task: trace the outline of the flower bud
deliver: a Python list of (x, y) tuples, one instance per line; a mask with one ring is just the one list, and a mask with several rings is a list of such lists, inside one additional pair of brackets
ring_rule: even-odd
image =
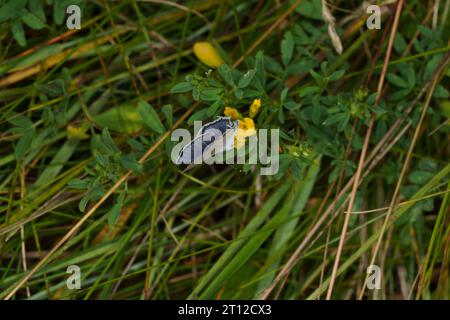
[(257, 98), (259, 99), (254, 99), (254, 100), (251, 105), (249, 109), (249, 114), (250, 118), (254, 118), (258, 113), (261, 105), (261, 99)]
[(215, 48), (208, 42), (196, 42), (193, 47), (193, 51), (196, 56), (199, 60), (205, 64), (210, 67), (217, 68), (225, 62), (223, 60)]

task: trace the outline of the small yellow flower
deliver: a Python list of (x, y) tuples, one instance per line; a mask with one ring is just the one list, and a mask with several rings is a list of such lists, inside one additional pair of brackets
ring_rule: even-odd
[(261, 99), (257, 98), (259, 99), (254, 99), (254, 100), (251, 105), (249, 109), (249, 116), (252, 118), (254, 118), (258, 113), (261, 106)]
[(246, 137), (257, 134), (256, 133), (255, 126), (253, 119), (246, 117), (244, 119), (239, 122), (239, 124), (238, 128), (244, 131), (244, 137)]
[(242, 119), (242, 116), (237, 109), (230, 107), (225, 107), (224, 114), (225, 116), (230, 117), (233, 121), (236, 120)]
[(199, 60), (205, 64), (210, 67), (216, 68), (225, 63), (213, 45), (208, 42), (198, 42), (194, 44), (193, 49), (194, 53)]
[(239, 125), (234, 138), (234, 145), (236, 149), (238, 149), (242, 147), (245, 143), (245, 138), (251, 136), (256, 135), (256, 131), (255, 126), (253, 119), (247, 117), (241, 120), (240, 119)]

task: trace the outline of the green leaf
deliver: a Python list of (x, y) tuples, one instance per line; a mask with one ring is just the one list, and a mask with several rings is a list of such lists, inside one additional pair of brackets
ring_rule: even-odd
[(26, 40), (24, 31), (23, 26), (20, 20), (16, 20), (12, 25), (12, 27), (11, 29), (14, 37), (18, 44), (23, 47), (24, 46), (26, 45)]
[(49, 163), (40, 173), (33, 185), (33, 188), (37, 187), (48, 186), (50, 182), (53, 182), (54, 180), (63, 169), (68, 161), (72, 156), (75, 152), (79, 143), (79, 140), (66, 140), (62, 146), (58, 150), (53, 157)]
[(207, 119), (208, 117), (207, 113), (208, 109), (206, 108), (199, 110), (192, 114), (188, 120), (188, 124), (191, 125), (195, 122), (193, 121), (202, 121)]
[(302, 168), (303, 162), (301, 161), (302, 160), (297, 158), (293, 160), (290, 165), (291, 171), (295, 180), (298, 181), (300, 181), (302, 177)]
[(78, 207), (81, 212), (84, 212), (87, 204), (90, 200), (89, 193), (88, 193), (80, 200), (79, 205)]
[(281, 52), (283, 64), (286, 66), (288, 65), (292, 58), (294, 46), (294, 43), (292, 33), (288, 30), (284, 35), (284, 37), (281, 43)]
[(312, 100), (313, 105), (312, 108), (312, 120), (315, 125), (319, 124), (321, 116), (321, 115), (320, 96), (314, 96)]
[(159, 134), (163, 134), (165, 132), (165, 128), (162, 123), (157, 113), (151, 105), (146, 102), (142, 100), (138, 102), (138, 111), (145, 125), (149, 127), (151, 129)]
[(319, 81), (322, 81), (322, 77), (323, 78), (321, 74), (313, 70), (309, 70), (311, 71), (309, 72), (312, 77), (317, 81), (320, 83)]
[(10, 0), (3, 4), (0, 8), (0, 23), (2, 23), (9, 20), (17, 17), (22, 8), (26, 5), (27, 1), (28, 0)]
[(422, 171), (416, 170), (418, 171), (413, 171), (409, 176), (409, 180), (410, 182), (415, 184), (422, 185), (424, 184), (431, 179), (434, 175), (434, 174), (428, 171)]
[(115, 203), (112, 208), (108, 211), (107, 216), (108, 223), (110, 227), (113, 227), (116, 223), (120, 214), (121, 209), (121, 205), (119, 203)]
[(94, 151), (93, 154), (97, 164), (106, 169), (108, 169), (110, 166), (110, 162), (107, 156), (97, 151)]
[(66, 1), (58, 0), (57, 0), (54, 2), (53, 11), (53, 18), (57, 25), (59, 25), (63, 23), (66, 12)]
[(299, 14), (304, 16), (310, 18), (318, 20), (323, 20), (322, 15), (322, 10), (321, 1), (315, 0), (304, 0), (297, 6), (296, 10)]
[(41, 20), (35, 15), (24, 9), (21, 12), (21, 18), (23, 22), (31, 28), (35, 30), (39, 30), (44, 28), (46, 26), (44, 22)]
[(433, 30), (422, 25), (418, 25), (417, 27), (418, 29), (422, 34), (424, 36), (427, 38), (433, 38), (435, 34)]
[(442, 58), (442, 54), (436, 54), (438, 55), (434, 55), (431, 59), (429, 59), (425, 66), (425, 69), (422, 77), (423, 81), (427, 81), (429, 79), (433, 72), (435, 70)]
[(30, 11), (36, 15), (40, 20), (44, 22), (46, 21), (46, 17), (42, 2), (40, 1), (42, 0), (29, 0), (29, 7)]
[(397, 53), (401, 54), (406, 49), (407, 45), (407, 43), (405, 39), (401, 33), (397, 32), (394, 41), (394, 49), (395, 49)]
[(173, 94), (174, 93), (183, 93), (191, 91), (193, 88), (192, 84), (188, 82), (181, 82), (172, 87), (170, 92)]
[(21, 116), (16, 116), (12, 118), (9, 120), (7, 121), (9, 122), (20, 129), (20, 132), (23, 132), (33, 128), (33, 122), (28, 118), (24, 116), (20, 115)]
[(248, 86), (251, 82), (252, 81), (254, 76), (255, 76), (256, 71), (254, 70), (248, 70), (244, 75), (239, 81), (238, 86), (240, 88), (244, 88)]
[(231, 86), (235, 86), (235, 85), (232, 74), (231, 68), (226, 64), (222, 64), (219, 68), (218, 70), (221, 76), (226, 83)]
[(244, 94), (243, 90), (238, 88), (239, 89), (234, 90), (234, 94), (237, 99), (241, 99), (243, 98), (243, 94)]
[(346, 115), (345, 113), (340, 113), (333, 115), (329, 117), (325, 120), (323, 121), (323, 125), (324, 125), (328, 126), (342, 121), (345, 119)]
[(442, 99), (447, 99), (449, 96), (449, 91), (442, 86), (443, 85), (439, 85), (441, 84), (437, 85), (433, 94), (433, 98)]
[(296, 44), (301, 45), (309, 45), (310, 41), (310, 40), (307, 34), (302, 28), (299, 24), (295, 24), (293, 29), (294, 35), (294, 40)]
[(143, 127), (143, 122), (141, 117), (138, 112), (136, 107), (132, 106), (120, 106), (118, 107), (112, 108), (100, 114), (93, 119), (95, 123), (102, 128), (108, 128), (117, 132), (124, 133), (134, 133), (140, 131)]
[(115, 143), (110, 134), (108, 129), (106, 128), (104, 129), (103, 130), (101, 136), (101, 140), (104, 145), (109, 149), (109, 154), (112, 155), (120, 153), (120, 150)]
[(68, 186), (71, 188), (78, 189), (87, 189), (89, 184), (86, 180), (83, 180), (76, 178), (74, 179), (73, 179), (68, 182)]
[(80, 201), (79, 206), (79, 210), (82, 212), (84, 212), (89, 201), (99, 199), (103, 194), (105, 190), (104, 189), (101, 185), (97, 185), (91, 189), (88, 190), (85, 195)]
[(216, 101), (220, 99), (222, 94), (223, 90), (222, 88), (204, 88), (200, 93), (200, 100), (205, 101)]
[(173, 125), (173, 107), (171, 104), (167, 104), (162, 107), (162, 109), (161, 109), (167, 120), (167, 122), (170, 129)]
[(286, 75), (293, 75), (306, 73), (310, 70), (314, 68), (316, 66), (316, 62), (312, 59), (304, 58), (304, 60), (300, 61), (295, 61), (285, 68)]
[(298, 103), (292, 100), (291, 100), (289, 101), (288, 101), (284, 103), (284, 107), (288, 109), (289, 110), (294, 111), (300, 108), (301, 105)]
[(217, 112), (221, 106), (221, 100), (217, 100), (217, 101), (212, 104), (212, 105), (208, 107), (207, 112), (208, 117), (213, 117)]
[(264, 56), (264, 62), (266, 70), (270, 72), (279, 75), (284, 73), (282, 66), (273, 58), (269, 56)]
[(329, 78), (330, 81), (336, 81), (344, 76), (345, 72), (345, 70), (340, 70), (333, 72)]
[(257, 52), (255, 59), (255, 68), (257, 79), (259, 80), (260, 84), (263, 87), (265, 85), (266, 79), (266, 74), (264, 64), (264, 56), (262, 52), (260, 51)]
[(288, 88), (284, 88), (281, 93), (280, 96), (280, 101), (282, 105), (286, 99), (288, 94), (288, 90), (289, 90)]
[(64, 95), (65, 88), (64, 87), (64, 81), (61, 79), (56, 79), (44, 84), (38, 83), (34, 84), (35, 88), (40, 92), (43, 93), (47, 96), (52, 98), (57, 97)]
[(192, 92), (192, 95), (195, 101), (199, 101), (200, 99), (200, 93), (198, 89), (196, 88), (194, 88)]
[(319, 87), (315, 86), (310, 86), (312, 87), (305, 87), (300, 89), (299, 92), (299, 96), (302, 97), (308, 96), (318, 92), (320, 92), (321, 89)]
[(438, 167), (438, 166), (437, 162), (433, 159), (422, 159), (419, 161), (418, 168), (425, 171), (433, 172), (437, 171)]
[(407, 67), (402, 69), (402, 73), (406, 78), (407, 81), (409, 85), (408, 87), (411, 88), (415, 86), (416, 82), (416, 77), (414, 69), (410, 66)]
[(26, 152), (29, 150), (33, 140), (35, 136), (35, 131), (30, 129), (25, 132), (19, 140), (15, 147), (15, 158), (19, 161), (23, 159)]
[(337, 128), (339, 132), (342, 132), (345, 128), (347, 125), (350, 119), (350, 115), (349, 114), (345, 114), (345, 116), (340, 122)]
[(120, 157), (120, 161), (122, 165), (125, 169), (130, 170), (136, 172), (140, 172), (142, 169), (142, 164), (138, 162), (132, 154), (125, 154), (127, 155), (123, 155)]
[(406, 97), (411, 91), (411, 89), (402, 89), (395, 92), (391, 95), (389, 97), (389, 101), (398, 101)]
[(400, 77), (395, 74), (391, 73), (388, 73), (386, 77), (389, 82), (398, 87), (405, 88), (409, 88), (409, 83)]

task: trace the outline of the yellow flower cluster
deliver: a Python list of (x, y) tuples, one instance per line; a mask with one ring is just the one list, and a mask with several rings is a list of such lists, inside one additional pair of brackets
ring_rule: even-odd
[(253, 119), (258, 113), (261, 106), (261, 99), (255, 99), (252, 103), (249, 108), (249, 117), (243, 117), (240, 112), (236, 109), (231, 107), (225, 107), (224, 115), (229, 117), (233, 120), (239, 120), (239, 125), (234, 138), (234, 144), (235, 148), (239, 149), (241, 147), (245, 144), (245, 138), (251, 136), (256, 135), (256, 130), (255, 125)]

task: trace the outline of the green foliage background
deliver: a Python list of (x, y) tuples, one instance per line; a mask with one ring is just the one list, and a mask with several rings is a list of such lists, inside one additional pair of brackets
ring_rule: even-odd
[[(295, 1), (192, 1), (156, 3), (152, 1), (77, 1), (1, 0), (0, 11), (0, 297), (40, 299), (257, 299), (273, 285), (268, 297), (279, 299), (316, 299), (325, 297), (343, 228), (346, 208), (368, 126), (374, 125), (368, 144), (368, 158), (355, 199), (332, 296), (337, 299), (447, 299), (449, 295), (450, 215), (448, 193), (450, 189), (449, 12), (449, 1), (429, 2), (414, 0), (404, 3), (379, 101), (377, 91), (393, 23), (396, 5), (383, 5), (380, 30), (368, 30), (364, 24), (367, 16), (359, 1), (330, 1), (329, 8), (335, 18), (337, 31), (345, 52), (336, 54), (322, 15), (322, 1), (304, 0), (284, 17)], [(185, 173), (170, 161), (170, 130), (176, 127), (193, 129), (193, 120), (210, 120), (223, 113), (224, 107), (231, 106), (245, 114), (254, 98), (262, 98), (261, 111), (255, 119), (256, 128), (280, 128), (280, 171), (274, 176), (259, 176), (259, 165), (199, 166)], [(210, 41), (227, 63), (212, 71), (195, 57), (191, 48), (196, 41)], [(375, 263), (383, 268), (382, 289), (360, 293), (378, 236), (383, 239)], [(67, 4), (78, 4), (82, 9), (81, 30), (68, 30), (65, 25)], [(82, 289), (67, 290), (67, 266), (79, 265), (82, 273)], [(381, 228), (397, 186), (400, 194), (385, 230)], [(417, 139), (409, 159), (408, 151), (417, 133)], [(33, 275), (24, 283), (19, 282), (31, 270)], [(398, 180), (403, 167), (407, 168), (405, 179)]]

